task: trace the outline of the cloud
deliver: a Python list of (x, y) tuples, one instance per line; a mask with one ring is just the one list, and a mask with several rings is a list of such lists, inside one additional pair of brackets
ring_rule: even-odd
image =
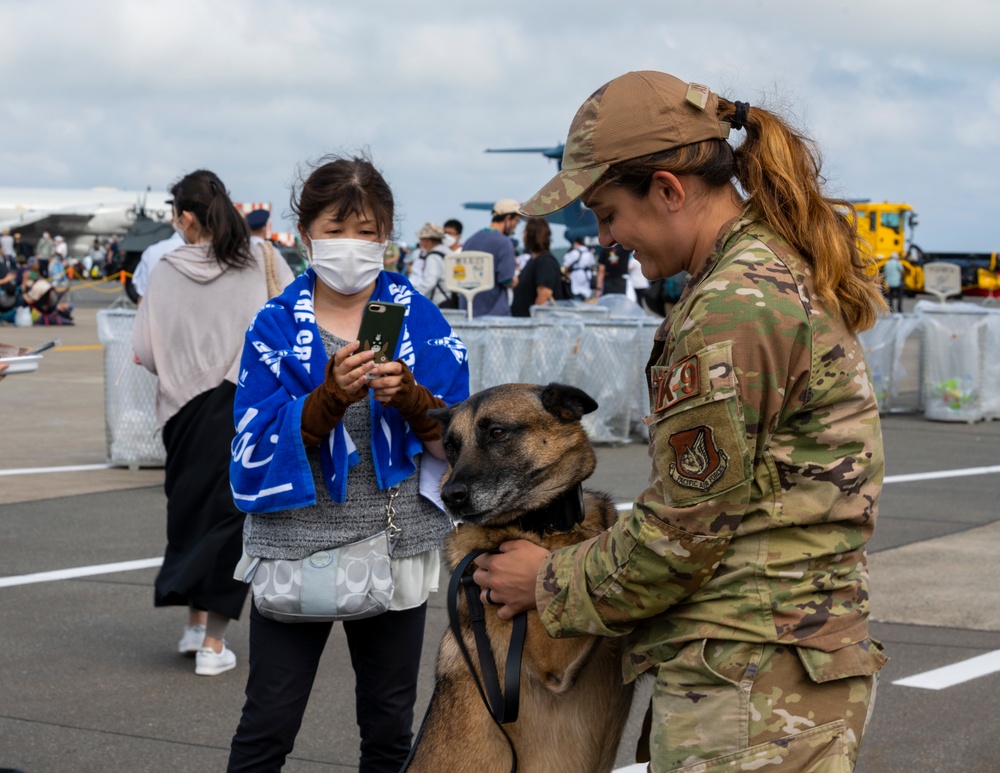
[[(207, 166), (220, 174), (237, 198), (269, 201), (283, 214), (297, 165), (331, 150), (369, 150), (394, 187), (401, 212), (400, 231), (407, 235), (423, 222), (457, 215), (473, 226), (484, 222), (483, 214), (460, 210), (462, 201), (528, 196), (555, 172), (554, 164), (538, 156), (484, 155), (486, 147), (558, 145), (580, 103), (600, 84), (630, 69), (662, 69), (705, 84), (729, 96), (776, 109), (820, 142), (832, 187), (845, 195), (905, 199), (921, 210), (925, 249), (995, 249), (997, 245), (996, 145), (1000, 142), (1000, 54), (992, 37), (1000, 25), (1000, 3), (970, 0), (956, 8), (923, 0), (872, 0), (868, 3), (718, 0), (709, 5), (636, 0), (614, 6), (592, 0), (510, 1), (500, 6), (473, 6), (453, 0), (417, 4), (403, 0), (356, 4), (311, 0), (278, 4), (255, 0), (93, 0), (89, 3), (0, 1), (6, 42), (0, 49), (0, 63), (18, 76), (5, 83), (7, 118), (0, 126), (0, 161), (6, 185), (163, 188), (186, 171)], [(956, 211), (962, 212), (962, 229), (951, 226)]]

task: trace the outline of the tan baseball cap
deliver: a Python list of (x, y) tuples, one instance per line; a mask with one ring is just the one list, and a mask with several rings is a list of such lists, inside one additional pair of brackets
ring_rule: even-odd
[(521, 206), (519, 202), (513, 199), (502, 199), (495, 202), (492, 211), (493, 216), (496, 216), (512, 214), (519, 214), (519, 210)]
[(730, 124), (717, 118), (718, 96), (703, 85), (684, 82), (668, 74), (654, 71), (637, 71), (627, 73), (607, 83), (591, 95), (578, 110), (569, 130), (559, 173), (520, 207), (521, 214), (532, 217), (548, 215), (567, 206), (582, 195), (615, 163), (711, 139), (724, 139), (729, 136)]

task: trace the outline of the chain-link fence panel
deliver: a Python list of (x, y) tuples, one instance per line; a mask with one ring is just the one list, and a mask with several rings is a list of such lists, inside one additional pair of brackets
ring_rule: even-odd
[(131, 467), (161, 467), (165, 465), (166, 453), (156, 422), (155, 406), (157, 389), (157, 377), (133, 362), (132, 333), (136, 313), (134, 309), (114, 308), (97, 311), (97, 335), (104, 348), (105, 413), (108, 462), (113, 465)]

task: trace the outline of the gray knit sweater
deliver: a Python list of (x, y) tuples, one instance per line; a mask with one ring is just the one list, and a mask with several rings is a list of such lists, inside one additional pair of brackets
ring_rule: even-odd
[[(371, 448), (369, 398), (349, 405), (343, 419), (346, 429), (356, 446), (361, 461), (349, 471), (345, 502), (337, 505), (331, 498), (322, 474), (319, 449), (316, 445), (305, 450), (312, 470), (317, 499), (314, 505), (266, 514), (247, 514), (244, 525), (244, 546), (248, 555), (272, 559), (300, 559), (314, 552), (364, 539), (384, 529), (389, 492), (378, 488)], [(393, 554), (398, 559), (441, 547), (443, 538), (452, 526), (449, 517), (419, 493), (419, 458), (417, 471), (401, 483), (394, 504), (394, 523), (402, 529)], [(330, 359), (347, 342), (320, 328), (321, 340)]]

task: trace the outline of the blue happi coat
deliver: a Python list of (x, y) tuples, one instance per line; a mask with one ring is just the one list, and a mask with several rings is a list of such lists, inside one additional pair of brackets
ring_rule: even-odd
[[(316, 492), (301, 433), (301, 418), (304, 398), (323, 382), (328, 359), (318, 331), (313, 307), (314, 271), (309, 269), (258, 311), (246, 334), (235, 401), (236, 435), (232, 445), (231, 484), (235, 504), (246, 513), (265, 513), (316, 504)], [(466, 348), (437, 308), (427, 298), (416, 292), (404, 276), (383, 270), (378, 279), (370, 300), (400, 303), (407, 307), (396, 356), (408, 365), (418, 383), (449, 405), (463, 401), (469, 395), (469, 373)], [(372, 452), (379, 488), (389, 488), (408, 478), (416, 469), (415, 457), (424, 447), (398, 412), (369, 397)], [(333, 501), (344, 503), (349, 470), (360, 460), (355, 446), (341, 421), (320, 446), (323, 475)]]

